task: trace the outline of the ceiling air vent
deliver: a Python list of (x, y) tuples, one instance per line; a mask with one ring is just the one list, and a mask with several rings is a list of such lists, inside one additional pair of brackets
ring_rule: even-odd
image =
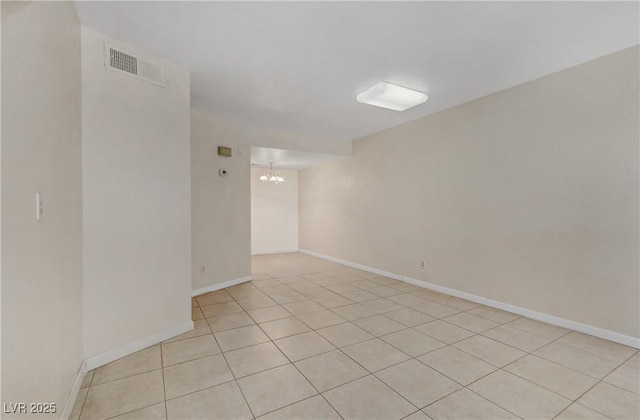
[(165, 87), (165, 75), (164, 68), (159, 65), (113, 47), (105, 42), (105, 67), (108, 69), (125, 73), (154, 84)]

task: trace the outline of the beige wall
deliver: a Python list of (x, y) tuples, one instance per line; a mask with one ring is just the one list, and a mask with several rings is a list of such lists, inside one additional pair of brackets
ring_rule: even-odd
[[(2, 402), (50, 402), (58, 404), (57, 414), (33, 416), (59, 418), (82, 362), (82, 237), (80, 27), (73, 3), (50, 2), (34, 2), (15, 9), (13, 13), (2, 20), (2, 55), (1, 60), (2, 82), (2, 174), (2, 326)], [(44, 193), (44, 216), (36, 222), (35, 192)]]
[[(638, 46), (587, 63), (355, 141), (353, 158), (300, 171), (300, 247), (316, 252), (635, 337), (639, 337), (639, 203), (638, 148), (639, 130)], [(426, 260), (426, 269), (418, 267), (421, 260)]]
[[(250, 230), (250, 150), (245, 130), (220, 118), (207, 113), (193, 110), (191, 114), (191, 166), (192, 206), (191, 210), (192, 232), (192, 290), (197, 290), (250, 275), (251, 271), (250, 264), (251, 247)], [(217, 146), (225, 146), (233, 148), (233, 157), (222, 157), (217, 155)], [(220, 177), (218, 173), (219, 169), (225, 169), (229, 172), (226, 177)], [(205, 265), (205, 271), (200, 270)]]
[[(85, 357), (91, 358), (119, 348), (190, 322), (191, 241), (190, 236), (190, 174), (189, 73), (183, 68), (169, 62), (149, 57), (143, 52), (110, 39), (88, 28), (82, 27), (82, 91), (84, 226), (84, 333)], [(166, 70), (166, 89), (104, 68), (104, 41), (160, 63)]]
[(285, 178), (285, 182), (277, 184), (263, 182), (259, 181), (259, 177), (263, 172), (265, 168), (251, 168), (251, 255), (290, 252), (296, 252), (298, 248), (298, 170), (279, 170), (280, 174)]

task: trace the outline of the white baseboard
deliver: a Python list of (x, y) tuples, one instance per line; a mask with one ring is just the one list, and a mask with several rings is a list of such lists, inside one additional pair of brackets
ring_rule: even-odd
[(215, 291), (229, 287), (246, 282), (252, 280), (252, 275), (242, 277), (238, 278), (224, 282), (211, 285), (203, 288), (197, 289), (192, 291), (192, 297), (194, 297), (207, 293)]
[(151, 336), (146, 337), (113, 350), (89, 358), (85, 360), (87, 372), (89, 371), (126, 356), (148, 347), (194, 329), (194, 325), (193, 321), (189, 321), (171, 328)]
[(640, 338), (634, 337), (608, 330), (574, 321), (495, 300), (423, 281), (393, 273), (388, 272), (367, 266), (340, 259), (300, 248), (299, 252), (309, 255), (345, 265), (354, 268), (402, 281), (411, 284), (485, 305), (517, 314), (536, 320), (573, 330), (608, 340), (636, 348), (640, 348)]
[(348, 266), (354, 268), (369, 272), (391, 278), (398, 280), (403, 281), (403, 276), (371, 267), (352, 262), (321, 254), (316, 252), (303, 249), (300, 249), (299, 252), (305, 254), (312, 256)]
[(296, 253), (299, 251), (298, 248), (289, 248), (291, 249), (286, 249), (267, 251), (262, 251), (254, 253), (252, 253), (252, 256), (266, 255), (277, 254), (292, 253)]
[(70, 415), (72, 411), (80, 389), (85, 376), (87, 372), (87, 364), (83, 361), (81, 364), (76, 376), (74, 383), (65, 403), (65, 405), (60, 417), (61, 420), (68, 420)]

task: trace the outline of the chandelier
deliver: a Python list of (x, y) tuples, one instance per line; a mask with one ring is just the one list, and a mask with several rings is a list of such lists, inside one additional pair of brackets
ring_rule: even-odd
[(273, 164), (270, 160), (270, 166), (269, 170), (264, 170), (258, 179), (262, 182), (274, 183), (276, 184), (284, 182), (285, 180), (278, 171), (273, 169)]

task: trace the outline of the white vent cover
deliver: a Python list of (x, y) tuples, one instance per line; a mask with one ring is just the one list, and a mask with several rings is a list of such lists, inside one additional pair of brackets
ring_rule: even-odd
[(160, 86), (165, 87), (165, 72), (163, 67), (155, 63), (148, 61), (129, 53), (123, 51), (119, 48), (115, 48), (106, 43), (104, 44), (105, 64), (105, 68), (115, 71), (128, 74), (135, 77)]

